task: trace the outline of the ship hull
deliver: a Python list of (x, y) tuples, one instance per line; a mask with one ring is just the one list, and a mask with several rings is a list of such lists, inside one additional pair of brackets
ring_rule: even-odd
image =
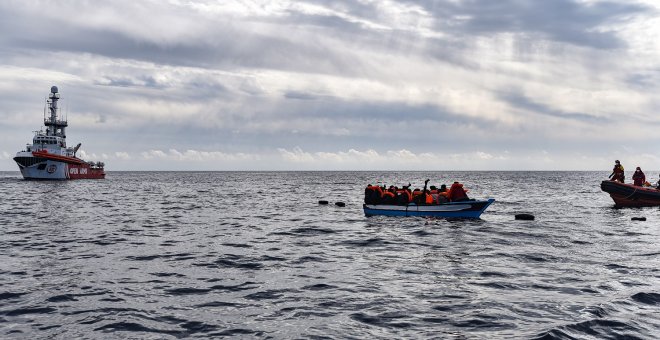
[(105, 173), (103, 169), (99, 168), (93, 168), (88, 164), (73, 164), (45, 159), (33, 158), (36, 163), (28, 166), (24, 166), (25, 162), (25, 158), (19, 161), (16, 156), (15, 160), (16, 160), (22, 175), (24, 179), (33, 180), (58, 180), (81, 179), (101, 179), (105, 178)]

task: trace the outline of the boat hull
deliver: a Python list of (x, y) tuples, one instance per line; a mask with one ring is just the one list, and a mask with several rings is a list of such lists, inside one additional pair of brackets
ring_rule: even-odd
[(474, 201), (452, 202), (435, 205), (418, 205), (414, 204), (404, 205), (373, 205), (363, 204), (364, 213), (367, 217), (379, 215), (386, 216), (424, 216), (450, 218), (479, 218), (489, 205), (493, 203), (496, 199), (489, 199), (485, 201)]
[(637, 207), (660, 206), (660, 190), (650, 187), (641, 187), (607, 180), (601, 183), (601, 190), (609, 194), (617, 207)]
[(40, 162), (29, 166), (24, 166), (17, 161), (19, 168), (24, 179), (35, 180), (57, 180), (80, 179), (101, 179), (105, 178), (105, 171), (101, 168), (93, 168), (89, 165), (85, 163), (81, 164), (74, 164), (44, 159)]

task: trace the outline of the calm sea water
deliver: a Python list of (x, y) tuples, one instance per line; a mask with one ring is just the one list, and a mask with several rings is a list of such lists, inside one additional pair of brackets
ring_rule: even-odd
[[(516, 338), (570, 339), (577, 338), (631, 338), (654, 339), (660, 337), (660, 208), (614, 209), (611, 199), (598, 188), (607, 171), (600, 172), (264, 172), (110, 172), (106, 180), (39, 182), (22, 180), (17, 172), (0, 172), (0, 338), (119, 338), (208, 338), (230, 336), (245, 338), (446, 338), (471, 339)], [(498, 199), (479, 220), (450, 220), (426, 218), (364, 217), (361, 206), (364, 186), (369, 183), (422, 185), (427, 177), (435, 184), (463, 181), (473, 197)], [(347, 202), (345, 208), (317, 205), (319, 199)], [(536, 221), (514, 221), (514, 213), (534, 213)], [(647, 217), (645, 222), (631, 221), (631, 217)]]

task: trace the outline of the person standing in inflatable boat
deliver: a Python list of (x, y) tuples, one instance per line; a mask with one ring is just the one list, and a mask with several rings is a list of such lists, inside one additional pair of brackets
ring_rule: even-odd
[(642, 171), (640, 167), (637, 167), (635, 172), (632, 177), (635, 186), (643, 186), (646, 181), (646, 179), (645, 175)]
[(610, 174), (609, 179), (610, 177), (612, 181), (618, 181), (622, 183), (624, 183), (625, 176), (624, 173), (624, 167), (621, 165), (619, 160), (615, 160), (615, 166), (614, 166), (612, 174)]

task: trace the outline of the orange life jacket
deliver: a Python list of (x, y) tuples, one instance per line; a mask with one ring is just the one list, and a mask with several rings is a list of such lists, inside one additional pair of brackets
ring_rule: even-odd
[(464, 189), (463, 190), (463, 185), (459, 183), (453, 183), (449, 191), (448, 198), (452, 201), (459, 200), (467, 197), (467, 195)]
[(412, 194), (407, 190), (400, 190), (396, 192), (398, 193), (396, 194), (406, 195), (407, 197), (407, 201), (410, 202), (412, 201)]
[(391, 192), (387, 191), (383, 193), (383, 197), (387, 196), (393, 198), (395, 197), (395, 194)]
[(366, 190), (370, 190), (376, 192), (379, 198), (382, 198), (383, 196), (383, 191), (381, 187), (379, 186), (372, 186), (368, 185), (366, 189)]

